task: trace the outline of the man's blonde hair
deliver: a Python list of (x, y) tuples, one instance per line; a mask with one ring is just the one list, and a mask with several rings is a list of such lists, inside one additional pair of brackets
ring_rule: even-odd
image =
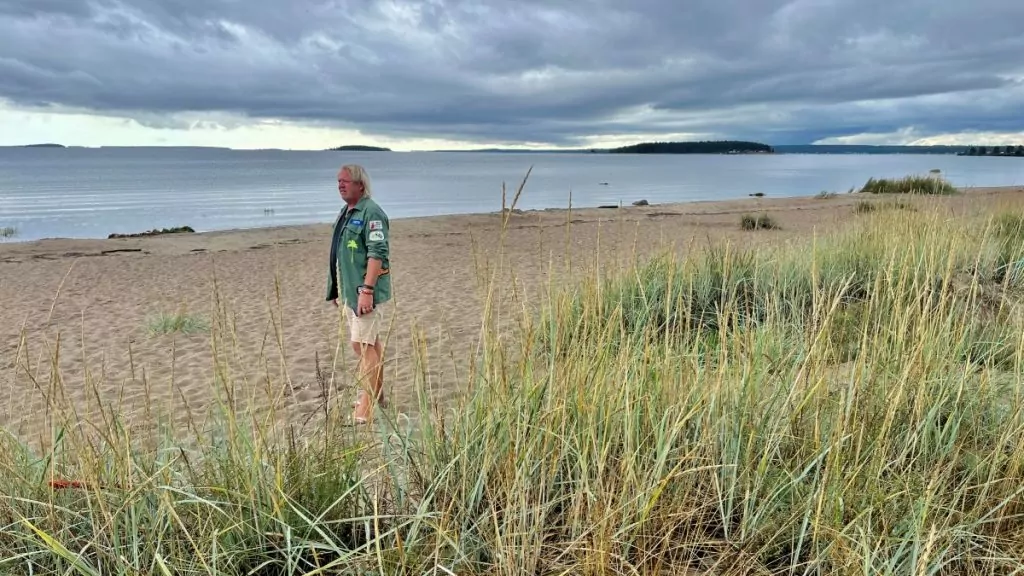
[(369, 174), (363, 166), (356, 164), (350, 164), (342, 166), (341, 171), (347, 171), (354, 182), (359, 182), (363, 184), (364, 196), (368, 197), (372, 196), (372, 188)]

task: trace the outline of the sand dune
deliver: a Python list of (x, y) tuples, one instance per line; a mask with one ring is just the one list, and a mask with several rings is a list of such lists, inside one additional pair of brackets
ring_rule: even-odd
[[(135, 426), (150, 427), (165, 413), (177, 427), (199, 426), (218, 398), (265, 411), (271, 406), (286, 420), (314, 425), (328, 395), (347, 406), (352, 396), (354, 362), (336, 309), (323, 299), (330, 225), (307, 226), (112, 240), (48, 240), (0, 245), (0, 425), (32, 443), (46, 443), (55, 415), (73, 410), (87, 427), (112, 413), (124, 413)], [(741, 243), (783, 241), (838, 227), (856, 216), (852, 206), (865, 197), (843, 194), (830, 198), (768, 198), (612, 209), (554, 210), (510, 214), (504, 246), (508, 264), (499, 277), (497, 301), (510, 313), (537, 304), (549, 282), (565, 284), (595, 268), (614, 269), (667, 247), (681, 253), (696, 244), (728, 238)], [(465, 384), (480, 328), (485, 285), (494, 273), (502, 237), (502, 214), (475, 215), (395, 220), (393, 224), (394, 324), (389, 336), (386, 385), (392, 411), (412, 416), (417, 410), (417, 378), (429, 392), (429, 402), (449, 407)], [(973, 189), (963, 196), (912, 201), (940, 202), (954, 214), (1005, 203), (1019, 206), (1024, 188)], [(741, 213), (767, 211), (782, 228), (744, 232), (738, 225)], [(195, 322), (193, 332), (157, 333), (161, 318), (178, 314)]]

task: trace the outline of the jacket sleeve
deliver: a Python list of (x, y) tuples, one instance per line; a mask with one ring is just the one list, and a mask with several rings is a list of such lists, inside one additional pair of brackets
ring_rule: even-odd
[(379, 210), (374, 210), (366, 215), (366, 223), (364, 227), (364, 239), (367, 250), (367, 256), (371, 258), (375, 258), (387, 263), (389, 255), (389, 247), (390, 237), (389, 222), (386, 214)]
[(327, 268), (327, 279), (326, 300), (329, 301), (339, 298), (337, 259), (339, 225), (341, 217), (340, 214), (335, 223), (332, 232), (332, 238), (329, 253), (329, 258)]

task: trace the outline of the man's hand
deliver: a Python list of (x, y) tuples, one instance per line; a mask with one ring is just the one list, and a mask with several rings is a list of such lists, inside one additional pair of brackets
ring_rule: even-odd
[(358, 296), (357, 307), (357, 314), (360, 315), (367, 314), (373, 311), (373, 294), (363, 293)]
[(338, 302), (337, 299), (332, 299), (331, 301), (336, 308), (338, 306)]

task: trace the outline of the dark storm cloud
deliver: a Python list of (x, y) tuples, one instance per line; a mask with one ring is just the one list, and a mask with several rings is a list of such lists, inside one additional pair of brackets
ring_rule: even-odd
[(356, 0), (0, 0), (0, 96), (21, 105), (51, 105), (131, 116), (148, 125), (174, 125), (173, 112), (212, 111), (351, 127), (393, 136), (436, 136), (492, 142), (532, 141), (566, 145), (592, 134), (694, 133), (716, 137), (746, 137), (781, 142), (865, 132), (888, 133), (913, 125), (920, 134), (965, 130), (1024, 131), (1024, 3), (1011, 0), (936, 3), (929, 0), (701, 0), (682, 3), (677, 0), (504, 0), (481, 3), (469, 0)]

